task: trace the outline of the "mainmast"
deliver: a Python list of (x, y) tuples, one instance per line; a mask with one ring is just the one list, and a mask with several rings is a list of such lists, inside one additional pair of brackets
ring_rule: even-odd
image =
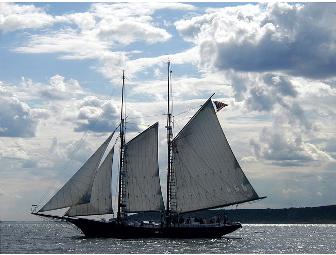
[(123, 69), (122, 80), (122, 86), (121, 103), (120, 124), (120, 158), (119, 181), (119, 185), (118, 204), (118, 208), (117, 219), (120, 220), (123, 216), (124, 218), (124, 212), (123, 207), (124, 209), (125, 205), (124, 201), (126, 193), (125, 186), (125, 182), (124, 175), (125, 177), (124, 168), (124, 155), (125, 135), (125, 123), (123, 114), (124, 106), (124, 94), (125, 78), (124, 71)]
[(175, 182), (171, 179), (174, 175), (172, 169), (172, 140), (173, 136), (172, 127), (172, 112), (170, 100), (171, 88), (170, 79), (171, 81), (171, 76), (170, 61), (168, 61), (168, 75), (167, 79), (168, 83), (168, 88), (167, 109), (167, 123), (166, 127), (167, 131), (167, 144), (168, 148), (167, 155), (168, 161), (167, 159), (168, 164), (167, 179), (167, 199), (166, 208), (167, 220), (167, 224), (170, 224), (170, 218), (172, 202), (172, 196), (174, 192), (173, 187), (172, 187)]

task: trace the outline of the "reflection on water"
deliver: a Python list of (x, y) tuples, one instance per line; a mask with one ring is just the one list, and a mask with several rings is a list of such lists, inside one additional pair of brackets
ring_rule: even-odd
[(251, 225), (244, 225), (243, 228), (220, 239), (187, 239), (183, 240), (161, 239), (151, 239), (123, 240), (104, 238), (87, 239), (83, 236), (78, 229), (67, 223), (55, 222), (1, 222), (1, 253), (336, 253), (336, 225), (331, 224), (329, 225), (278, 224), (266, 225), (259, 224)]

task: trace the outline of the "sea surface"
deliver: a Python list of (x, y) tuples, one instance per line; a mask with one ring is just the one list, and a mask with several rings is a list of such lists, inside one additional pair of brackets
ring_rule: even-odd
[(220, 239), (203, 239), (183, 240), (161, 239), (137, 239), (123, 240), (103, 238), (88, 239), (83, 236), (80, 231), (68, 223), (47, 221), (49, 222), (0, 222), (0, 244), (1, 253), (336, 253), (336, 224), (277, 224), (271, 225), (257, 224), (244, 224), (243, 228)]

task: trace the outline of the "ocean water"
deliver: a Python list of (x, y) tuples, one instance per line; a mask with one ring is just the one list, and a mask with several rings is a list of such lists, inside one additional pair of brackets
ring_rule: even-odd
[(58, 222), (1, 222), (0, 228), (0, 244), (1, 253), (336, 253), (336, 224), (317, 225), (309, 224), (286, 224), (276, 225), (250, 224), (243, 225), (243, 228), (222, 238), (214, 239), (177, 240), (167, 239), (149, 239), (123, 240), (103, 238), (88, 239), (83, 236), (80, 231), (68, 223)]

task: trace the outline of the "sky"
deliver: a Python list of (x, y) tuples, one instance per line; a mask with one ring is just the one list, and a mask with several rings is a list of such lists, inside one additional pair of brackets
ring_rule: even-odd
[[(268, 198), (237, 208), (275, 208), (329, 205), (336, 203), (336, 136), (335, 128), (336, 106), (336, 29), (336, 4), (330, 3), (191, 3), (52, 3), (43, 3), (0, 3), (0, 216), (0, 220), (36, 220), (29, 214), (32, 203), (42, 205), (70, 178), (116, 127), (119, 122), (122, 69), (126, 74), (127, 141), (159, 120), (159, 159), (162, 190), (165, 195), (166, 169), (166, 137), (165, 124), (167, 77), (167, 61), (171, 60), (174, 109), (174, 134), (178, 132), (208, 97), (215, 93), (214, 99), (229, 104), (217, 114), (229, 142), (243, 170), (258, 194)], [(113, 171), (113, 189), (114, 203), (116, 199), (116, 171)]]

